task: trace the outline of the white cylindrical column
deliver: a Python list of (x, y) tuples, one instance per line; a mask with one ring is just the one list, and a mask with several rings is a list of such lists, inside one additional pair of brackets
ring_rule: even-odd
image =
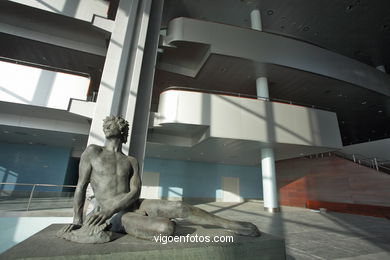
[(268, 82), (267, 78), (265, 77), (260, 77), (256, 79), (256, 91), (258, 98), (262, 98), (269, 99)]
[(253, 30), (257, 30), (262, 31), (261, 13), (260, 12), (258, 9), (253, 9), (250, 14), (251, 22), (251, 27)]
[(261, 153), (262, 160), (261, 161), (262, 172), (263, 190), (264, 210), (272, 213), (280, 211), (278, 200), (276, 181), (275, 166), (274, 153), (273, 148), (262, 148)]
[(386, 73), (386, 70), (384, 65), (380, 65), (375, 68), (377, 69), (385, 73)]
[[(261, 159), (262, 174), (263, 190), (264, 210), (271, 212), (279, 212), (280, 210), (278, 200), (275, 166), (274, 152), (273, 148), (261, 148)], [(269, 99), (268, 82), (267, 77), (260, 77), (256, 79), (256, 87), (257, 95), (259, 99), (266, 98), (264, 99)]]

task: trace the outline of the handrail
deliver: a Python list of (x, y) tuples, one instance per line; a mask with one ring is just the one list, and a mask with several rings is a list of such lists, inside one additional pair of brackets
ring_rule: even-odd
[[(352, 161), (355, 163), (369, 167), (375, 169), (376, 171), (380, 171), (385, 173), (390, 174), (390, 168), (382, 165), (384, 161), (385, 162), (390, 162), (389, 160), (380, 161), (375, 157), (369, 158), (365, 156), (358, 154), (352, 154), (344, 153), (340, 151), (335, 151), (333, 152), (327, 152), (324, 154), (329, 154), (330, 157), (332, 153), (333, 154), (344, 158)], [(311, 159), (313, 155), (307, 155), (309, 156), (304, 156)], [(359, 156), (365, 158), (363, 159), (359, 159), (355, 156)], [(324, 153), (320, 153), (321, 157), (323, 158)], [(315, 154), (315, 155), (317, 159), (319, 154)], [(385, 170), (387, 171), (382, 171)]]
[[(333, 153), (347, 159), (351, 159), (352, 161), (356, 163), (361, 164), (364, 162), (366, 162), (366, 164), (365, 165), (373, 168), (379, 171), (379, 169), (383, 169), (389, 171), (390, 173), (390, 168), (382, 165), (382, 161), (375, 157), (370, 158), (360, 154), (352, 154), (344, 153), (340, 151), (337, 151)], [(357, 157), (360, 157), (364, 159), (360, 159)], [(388, 162), (388, 160), (385, 160), (385, 162)], [(370, 165), (367, 165), (367, 161), (368, 163)]]
[(303, 103), (294, 101), (275, 98), (272, 98), (254, 95), (240, 93), (238, 92), (233, 92), (217, 90), (205, 89), (186, 87), (171, 86), (163, 90), (162, 92), (170, 90), (180, 90), (197, 92), (213, 94), (219, 94), (231, 96), (242, 97), (256, 99), (261, 99), (267, 101), (277, 102), (287, 104), (301, 106), (308, 107), (316, 109), (324, 110), (333, 112), (335, 111), (330, 108), (324, 107), (316, 105)]
[(29, 198), (28, 204), (26, 210), (27, 211), (29, 211), (32, 198), (33, 198), (33, 194), (36, 186), (51, 187), (68, 187), (75, 188), (78, 186), (74, 185), (65, 185), (47, 184), (41, 184), (23, 183), (16, 183), (0, 182), (0, 185), (13, 185), (28, 186), (32, 186), (32, 187)]
[(48, 186), (52, 187), (50, 186), (66, 187), (78, 187), (75, 185), (64, 185), (48, 184), (41, 184), (25, 183), (16, 183), (4, 182), (0, 182), (0, 185), (5, 184), (13, 185), (30, 186), (34, 185), (39, 186)]
[(390, 162), (390, 160), (384, 160), (383, 158), (383, 160), (377, 157), (368, 157), (364, 155), (353, 153), (347, 153), (339, 151), (334, 152), (337, 153), (339, 153), (347, 156), (350, 155), (348, 156), (355, 157), (357, 160), (359, 156), (360, 158), (361, 159), (359, 160), (364, 161), (370, 160), (377, 159), (379, 164), (379, 162)]

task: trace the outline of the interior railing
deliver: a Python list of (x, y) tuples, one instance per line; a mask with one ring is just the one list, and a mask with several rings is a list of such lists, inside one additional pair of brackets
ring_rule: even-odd
[(367, 157), (363, 155), (359, 154), (346, 153), (339, 151), (335, 151), (337, 152), (330, 152), (317, 154), (308, 156), (310, 158), (315, 158), (327, 156), (335, 155), (354, 162), (355, 163), (371, 168), (379, 172), (384, 172), (382, 173), (390, 174), (390, 161), (388, 160), (376, 157)]
[[(74, 185), (66, 185), (44, 184), (20, 183), (4, 182), (0, 182), (0, 210), (1, 208), (1, 204), (4, 204), (9, 201), (21, 200), (17, 203), (24, 203), (27, 198), (27, 205), (25, 209), (27, 211), (31, 210), (30, 209), (35, 194), (35, 199), (39, 198), (44, 201), (40, 204), (46, 204), (51, 202), (55, 202), (59, 198), (66, 199), (61, 202), (67, 204), (73, 201), (74, 188), (75, 190), (76, 186)], [(61, 190), (48, 190), (40, 191), (39, 196), (37, 193), (37, 189), (41, 187), (45, 187), (47, 188), (52, 187), (57, 188), (61, 188)], [(30, 187), (32, 188), (27, 190), (22, 188), (15, 189), (15, 186), (24, 187)], [(63, 188), (69, 188), (70, 191), (64, 191)], [(11, 186), (11, 189), (7, 189), (7, 186)], [(18, 211), (22, 209), (17, 208)], [(51, 206), (46, 208), (52, 208)]]
[(255, 95), (244, 94), (242, 93), (225, 91), (195, 88), (185, 87), (179, 87), (173, 86), (165, 89), (163, 91), (174, 90), (191, 91), (211, 94), (215, 94), (231, 96), (232, 96), (255, 99), (261, 99), (267, 101), (276, 102), (294, 105), (306, 107), (323, 110), (334, 112), (331, 108), (310, 104), (299, 102), (294, 101), (275, 98), (264, 97)]
[(359, 164), (362, 165), (375, 169), (377, 171), (386, 172), (384, 173), (390, 174), (390, 167), (386, 166), (389, 162), (390, 161), (386, 160), (376, 157), (367, 157), (363, 155), (359, 154), (352, 154), (340, 152), (335, 152), (335, 154), (339, 156)]

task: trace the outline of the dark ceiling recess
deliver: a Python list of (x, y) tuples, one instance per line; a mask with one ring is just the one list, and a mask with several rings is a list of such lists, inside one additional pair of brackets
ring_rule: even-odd
[[(275, 33), (305, 41), (335, 52), (358, 60), (369, 65), (374, 65), (378, 56), (385, 67), (390, 68), (390, 52), (388, 48), (390, 44), (390, 13), (390, 1), (386, 0), (364, 1), (351, 1), (329, 0), (323, 1), (301, 0), (245, 0), (241, 1), (233, 0), (165, 0), (163, 20), (162, 26), (166, 27), (169, 21), (180, 16), (198, 19), (205, 17), (210, 21), (250, 28), (250, 12), (255, 8), (260, 9), (262, 16), (262, 23), (263, 31)], [(362, 54), (354, 54), (357, 49)]]

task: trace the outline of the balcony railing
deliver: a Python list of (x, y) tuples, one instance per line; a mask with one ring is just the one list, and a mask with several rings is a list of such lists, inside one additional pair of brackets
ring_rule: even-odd
[(255, 95), (252, 95), (235, 92), (222, 91), (218, 90), (204, 89), (197, 88), (183, 87), (177, 87), (175, 86), (164, 89), (164, 91), (175, 90), (189, 91), (196, 92), (211, 94), (223, 95), (240, 97), (244, 98), (257, 99), (261, 99), (267, 101), (276, 102), (293, 105), (306, 107), (323, 110), (334, 112), (335, 111), (330, 108), (329, 108), (312, 104), (310, 104), (299, 102), (294, 101), (275, 98), (264, 97)]
[[(39, 203), (41, 207), (40, 209), (65, 208), (71, 208), (72, 206), (75, 185), (66, 185), (44, 184), (20, 183), (0, 182), (0, 210), (5, 209), (6, 211), (13, 210), (24, 210), (29, 211), (31, 207), (35, 195), (35, 199), (40, 199)], [(18, 207), (18, 205), (27, 203), (26, 207)], [(55, 189), (48, 190), (49, 187), (56, 188), (61, 188), (61, 190)], [(43, 187), (47, 190), (41, 191), (38, 191), (38, 189)], [(69, 188), (71, 191), (63, 191), (63, 188)], [(11, 189), (7, 189), (6, 186), (11, 186)], [(14, 207), (9, 207), (12, 203)], [(26, 187), (28, 189), (23, 189), (22, 187)], [(15, 187), (20, 187), (16, 190)], [(57, 202), (57, 205), (54, 204)]]

